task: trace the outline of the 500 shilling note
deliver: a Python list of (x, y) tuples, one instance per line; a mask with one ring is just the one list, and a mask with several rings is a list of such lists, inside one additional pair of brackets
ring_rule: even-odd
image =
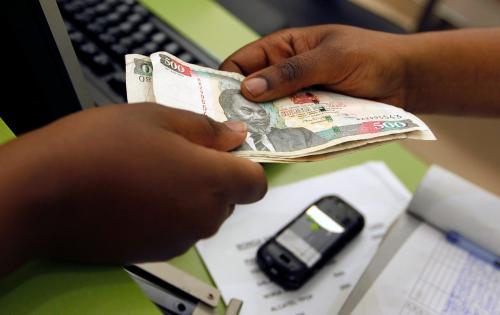
[(153, 75), (153, 67), (150, 58), (142, 55), (135, 54), (131, 54), (125, 56), (126, 68), (126, 83), (127, 99), (129, 103), (146, 102), (156, 102), (153, 90), (153, 85), (152, 81)]
[[(246, 123), (249, 131), (245, 142), (235, 153), (256, 161), (269, 162), (288, 162), (296, 160), (316, 160), (338, 152), (385, 141), (407, 138), (426, 140), (435, 140), (434, 136), (428, 127), (418, 118), (400, 108), (377, 102), (350, 97), (326, 91), (306, 90), (291, 96), (270, 102), (257, 104), (247, 100), (240, 94), (240, 85), (244, 78), (241, 74), (220, 71), (187, 63), (165, 52), (151, 54), (151, 58), (135, 55), (127, 55), (127, 91), (130, 85), (129, 101), (144, 101), (152, 91), (156, 102), (169, 106), (187, 110), (206, 115), (218, 121), (239, 120)], [(147, 71), (137, 70), (142, 67), (152, 70), (152, 81), (142, 78)]]

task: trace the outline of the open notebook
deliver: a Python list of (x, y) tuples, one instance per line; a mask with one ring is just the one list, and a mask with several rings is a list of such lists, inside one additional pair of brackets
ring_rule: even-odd
[[(500, 253), (500, 198), (437, 166), (433, 166), (418, 189), (408, 209), (411, 215), (423, 221), (416, 223), (411, 233), (375, 279), (353, 308), (352, 315), (368, 314), (401, 315), (452, 315), (473, 314), (496, 315), (500, 314), (500, 268), (492, 262), (473, 254), (473, 251), (463, 249), (447, 240), (444, 231), (456, 231), (464, 237), (490, 253), (498, 260)], [(377, 257), (373, 262), (377, 265)]]

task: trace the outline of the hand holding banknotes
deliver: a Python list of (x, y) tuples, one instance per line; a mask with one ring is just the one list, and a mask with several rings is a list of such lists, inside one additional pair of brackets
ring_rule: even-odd
[(402, 107), (406, 110), (415, 113), (469, 114), (480, 115), (500, 115), (500, 64), (497, 59), (500, 54), (499, 36), (500, 28), (462, 30), (401, 35), (379, 32), (341, 25), (323, 25), (319, 26), (282, 30), (247, 45), (236, 52), (221, 64), (221, 70), (237, 72), (247, 76), (241, 87), (242, 94), (252, 101), (263, 102), (289, 95), (307, 87), (316, 86), (343, 94), (374, 100)]
[(249, 203), (261, 199), (266, 190), (266, 178), (260, 165), (224, 152), (240, 145), (245, 138), (246, 130), (244, 125), (236, 123), (222, 124), (201, 115), (153, 104), (111, 106), (88, 110), (69, 116), (41, 129), (24, 135), (0, 148), (0, 275), (29, 259), (45, 257), (97, 262), (118, 263), (168, 258), (180, 254), (199, 239), (212, 235), (232, 211), (234, 204)]
[(393, 45), (398, 36), (393, 34), (372, 31), (338, 25), (319, 26), (284, 30), (265, 37), (244, 47), (229, 57), (221, 66), (221, 70), (236, 72), (248, 76), (242, 85), (242, 94), (251, 100), (260, 102), (274, 99), (289, 95), (309, 86), (320, 85), (326, 89), (358, 97), (371, 99), (394, 105), (405, 105), (404, 76), (404, 66), (398, 51)]

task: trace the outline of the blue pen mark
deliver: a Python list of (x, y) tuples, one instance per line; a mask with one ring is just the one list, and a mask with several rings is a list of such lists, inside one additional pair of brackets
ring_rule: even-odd
[(446, 233), (446, 239), (451, 243), (461, 248), (476, 257), (483, 260), (488, 263), (492, 264), (496, 268), (500, 268), (500, 258), (493, 253), (464, 237), (458, 233), (454, 231), (450, 231)]
[(454, 284), (447, 301), (441, 314), (446, 315), (500, 315), (500, 272), (482, 260), (470, 254), (469, 254)]
[(432, 254), (425, 263), (409, 293), (408, 299), (398, 315), (500, 315), (500, 270), (494, 267), (494, 265), (447, 241), (443, 235), (442, 239), (433, 244), (426, 244), (433, 247)]

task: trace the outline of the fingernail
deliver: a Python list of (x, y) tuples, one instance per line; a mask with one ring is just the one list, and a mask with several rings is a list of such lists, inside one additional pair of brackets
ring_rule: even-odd
[(245, 123), (240, 121), (227, 121), (223, 123), (232, 130), (236, 132), (242, 133), (247, 132), (247, 127)]
[(267, 80), (261, 77), (256, 77), (247, 80), (243, 82), (244, 85), (247, 90), (252, 96), (256, 97), (262, 94), (268, 89), (268, 85)]

